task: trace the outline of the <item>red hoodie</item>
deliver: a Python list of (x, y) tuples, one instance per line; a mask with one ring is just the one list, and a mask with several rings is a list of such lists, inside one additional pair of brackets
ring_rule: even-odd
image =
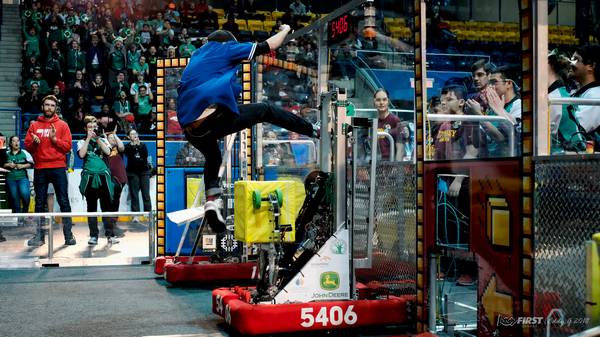
[[(27, 132), (24, 143), (25, 147), (33, 156), (36, 169), (57, 168), (66, 168), (66, 154), (70, 152), (72, 145), (72, 137), (68, 124), (55, 115), (49, 119), (43, 116), (39, 116), (36, 121), (31, 124)], [(52, 124), (56, 130), (56, 144), (50, 138), (50, 133)], [(40, 140), (39, 145), (33, 141), (34, 133)]]

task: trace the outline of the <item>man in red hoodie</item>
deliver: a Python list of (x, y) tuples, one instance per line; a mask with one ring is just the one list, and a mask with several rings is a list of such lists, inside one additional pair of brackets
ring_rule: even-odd
[[(31, 124), (27, 132), (24, 143), (27, 150), (33, 155), (35, 163), (34, 175), (35, 213), (45, 212), (47, 194), (49, 183), (53, 184), (61, 212), (71, 212), (68, 194), (68, 182), (66, 172), (66, 154), (70, 152), (72, 145), (72, 137), (68, 124), (58, 118), (56, 112), (58, 100), (55, 96), (51, 95), (42, 98), (42, 107), (43, 115)], [(73, 220), (69, 217), (62, 217), (65, 245), (75, 245), (76, 241), (71, 230)], [(45, 244), (45, 234), (39, 222), (36, 235), (28, 241), (28, 246), (40, 246)]]

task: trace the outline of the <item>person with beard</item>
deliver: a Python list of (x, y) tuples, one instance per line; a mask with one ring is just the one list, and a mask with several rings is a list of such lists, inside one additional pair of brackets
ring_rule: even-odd
[[(25, 138), (25, 148), (33, 155), (35, 164), (34, 171), (35, 213), (45, 212), (48, 186), (51, 182), (54, 187), (61, 212), (71, 212), (68, 194), (68, 182), (66, 172), (66, 154), (70, 152), (72, 144), (72, 137), (68, 124), (60, 119), (56, 113), (58, 101), (54, 96), (50, 95), (42, 98), (42, 105), (43, 115), (30, 125)], [(62, 217), (63, 233), (66, 245), (75, 245), (76, 241), (72, 231), (72, 219), (68, 217)], [(34, 237), (28, 241), (28, 246), (40, 246), (45, 244), (45, 233), (42, 227), (42, 223), (38, 222), (36, 233)]]

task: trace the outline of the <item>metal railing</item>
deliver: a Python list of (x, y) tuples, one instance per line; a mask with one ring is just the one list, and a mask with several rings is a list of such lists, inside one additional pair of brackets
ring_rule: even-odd
[[(54, 254), (53, 231), (54, 217), (107, 217), (130, 216), (147, 216), (149, 223), (149, 259), (152, 260), (156, 254), (156, 229), (155, 214), (154, 210), (149, 212), (59, 212), (37, 213), (0, 213), (0, 219), (4, 218), (27, 217), (35, 217), (39, 218), (38, 221), (44, 218), (48, 221), (46, 225), (48, 228), (48, 259), (52, 259)], [(40, 226), (38, 223), (36, 226)]]
[(552, 105), (561, 105), (570, 104), (590, 106), (600, 106), (600, 99), (594, 98), (590, 98), (568, 97), (561, 97), (559, 98), (550, 98), (549, 100), (549, 104)]
[(499, 122), (508, 123), (512, 125), (508, 130), (508, 134), (509, 156), (516, 156), (516, 150), (515, 146), (516, 142), (515, 130), (514, 126), (510, 121), (503, 117), (499, 116), (468, 115), (461, 115), (439, 114), (428, 114), (426, 118), (430, 121), (442, 122), (449, 121), (455, 121), (478, 122), (490, 122), (495, 121)]

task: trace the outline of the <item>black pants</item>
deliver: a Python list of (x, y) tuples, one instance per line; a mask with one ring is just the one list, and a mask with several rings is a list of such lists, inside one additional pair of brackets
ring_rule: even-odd
[[(68, 181), (65, 168), (49, 168), (45, 169), (34, 169), (35, 211), (37, 213), (41, 213), (49, 211), (52, 212), (52, 210), (47, 210), (47, 193), (49, 184), (52, 183), (54, 187), (57, 200), (61, 211), (66, 213), (71, 212), (71, 209), (68, 194)], [(72, 221), (71, 217), (62, 217), (63, 231), (65, 239), (70, 239), (72, 236)], [(44, 219), (41, 219), (38, 228), (38, 232), (41, 236), (41, 225)]]
[[(97, 188), (92, 188), (91, 178), (85, 190), (85, 197), (87, 205), (87, 212), (96, 212), (99, 199), (102, 211), (109, 211), (111, 208), (111, 199), (107, 183), (104, 177), (102, 177), (102, 185)], [(88, 217), (88, 224), (90, 232), (90, 237), (98, 237), (99, 233), (98, 224), (98, 220), (96, 216), (92, 217)], [(102, 217), (106, 238), (114, 236), (113, 229), (113, 224), (110, 217)]]
[[(106, 210), (108, 211), (113, 212), (118, 212), (119, 210), (120, 201), (121, 195), (124, 185), (117, 181), (114, 177), (112, 178), (113, 184), (113, 197), (110, 204), (110, 208)], [(114, 230), (118, 217), (106, 217), (107, 221), (110, 221), (112, 229)]]
[(139, 193), (141, 189), (143, 204), (144, 212), (148, 212), (152, 210), (150, 195), (150, 175), (151, 175), (149, 171), (145, 171), (140, 173), (131, 172), (127, 172), (129, 190), (131, 201), (131, 212), (140, 212), (139, 201)]
[(297, 133), (308, 136), (312, 136), (313, 132), (313, 127), (309, 122), (294, 114), (269, 103), (256, 103), (252, 104), (245, 104), (239, 105), (240, 116), (224, 107), (219, 106), (216, 111), (205, 120), (195, 129), (185, 128), (186, 139), (195, 147), (202, 152), (205, 158), (204, 173), (204, 181), (207, 196), (220, 194), (218, 175), (219, 168), (222, 162), (222, 156), (218, 144), (218, 140), (223, 137), (253, 126), (258, 123), (267, 122)]

